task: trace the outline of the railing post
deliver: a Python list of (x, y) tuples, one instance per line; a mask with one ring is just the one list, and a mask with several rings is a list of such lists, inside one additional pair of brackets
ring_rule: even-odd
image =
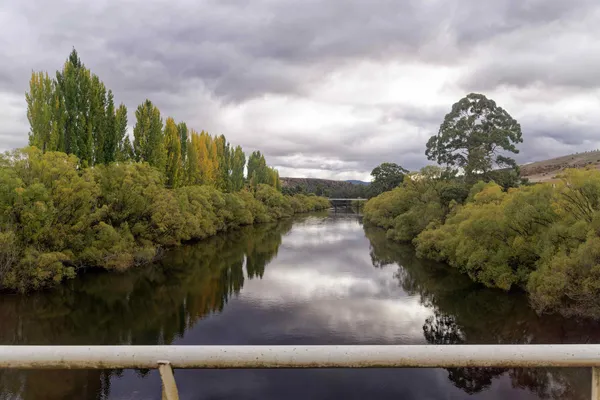
[(594, 400), (600, 400), (600, 367), (592, 367), (592, 384), (591, 399)]
[(174, 377), (173, 370), (169, 361), (159, 361), (159, 372), (161, 377), (162, 385), (162, 400), (179, 400), (178, 392), (176, 384)]

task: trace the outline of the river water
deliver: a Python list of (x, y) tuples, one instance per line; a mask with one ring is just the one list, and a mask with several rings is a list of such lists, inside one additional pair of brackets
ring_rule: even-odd
[[(356, 215), (314, 214), (274, 224), (246, 228), (170, 251), (159, 263), (120, 274), (88, 273), (44, 294), (0, 296), (0, 344), (134, 344), (223, 345), (338, 344), (600, 343), (600, 324), (535, 314), (522, 294), (501, 292), (483, 288), (446, 266), (417, 259), (411, 247), (389, 242), (381, 230), (364, 227)], [(590, 371), (586, 369), (498, 369), (464, 368), (456, 369), (179, 370), (175, 373), (181, 399), (536, 399), (587, 399), (590, 391)], [(48, 371), (0, 371), (0, 399), (160, 399), (160, 381), (157, 370)]]

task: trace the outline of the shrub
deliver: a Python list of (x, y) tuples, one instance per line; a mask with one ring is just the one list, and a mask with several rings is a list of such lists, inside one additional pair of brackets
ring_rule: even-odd
[(178, 245), (185, 241), (202, 239), (223, 231), (254, 223), (270, 222), (293, 214), (328, 207), (327, 199), (301, 195), (292, 197), (283, 195), (272, 186), (259, 184), (255, 193), (244, 190), (234, 193), (224, 193), (211, 186), (190, 186), (173, 189), (164, 188), (162, 173), (145, 163), (126, 163), (102, 165), (87, 169), (80, 168), (77, 158), (56, 152), (43, 153), (35, 148), (26, 148), (0, 158), (0, 287), (23, 291), (43, 288), (73, 276), (79, 267), (98, 267), (118, 271), (155, 259), (161, 247)]

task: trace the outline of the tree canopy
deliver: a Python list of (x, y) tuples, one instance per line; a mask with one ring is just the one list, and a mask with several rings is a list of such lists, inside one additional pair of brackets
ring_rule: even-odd
[(371, 189), (375, 195), (387, 191), (391, 190), (400, 185), (403, 181), (405, 176), (409, 171), (394, 163), (384, 162), (372, 170), (371, 175), (373, 179), (371, 183)]
[(447, 166), (460, 168), (468, 180), (475, 181), (478, 176), (486, 178), (494, 168), (516, 168), (516, 162), (506, 154), (511, 153), (519, 153), (516, 144), (523, 142), (520, 124), (493, 101), (481, 94), (471, 93), (453, 105), (451, 111), (446, 115), (437, 135), (432, 136), (427, 143), (425, 153), (428, 159)]
[(224, 135), (212, 135), (205, 131), (197, 132), (184, 122), (177, 123), (173, 117), (162, 118), (159, 108), (148, 98), (136, 108), (132, 137), (128, 132), (127, 108), (124, 104), (116, 105), (113, 93), (104, 83), (83, 64), (77, 51), (73, 49), (61, 70), (56, 72), (56, 78), (52, 79), (47, 72), (33, 72), (29, 84), (29, 90), (26, 94), (27, 116), (30, 124), (29, 145), (39, 148), (42, 152), (57, 151), (75, 155), (82, 167), (130, 161), (146, 162), (163, 173), (167, 185), (174, 188), (186, 185), (203, 184), (211, 185), (223, 191), (240, 191), (247, 184), (256, 189), (260, 183), (281, 189), (278, 171), (269, 166), (263, 154), (256, 150), (250, 158), (251, 164), (245, 177), (246, 156), (240, 146), (234, 147), (229, 143)]

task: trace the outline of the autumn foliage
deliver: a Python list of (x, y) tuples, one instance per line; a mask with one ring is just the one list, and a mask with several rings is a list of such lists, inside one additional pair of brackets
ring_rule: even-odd
[(56, 78), (52, 79), (46, 72), (32, 72), (29, 90), (26, 94), (27, 116), (30, 124), (29, 145), (39, 148), (42, 152), (55, 151), (76, 155), (82, 167), (96, 166), (128, 161), (145, 162), (164, 174), (166, 187), (176, 188), (188, 185), (210, 185), (222, 191), (231, 192), (240, 191), (248, 182), (255, 190), (260, 183), (270, 185), (280, 190), (278, 171), (267, 165), (265, 158), (259, 151), (252, 152), (248, 160), (248, 173), (245, 177), (246, 156), (240, 146), (233, 147), (223, 135), (212, 135), (204, 131), (198, 132), (183, 122), (177, 123), (171, 116), (164, 120), (158, 107), (147, 99), (135, 109), (135, 121), (132, 139), (127, 131), (127, 107), (123, 104), (115, 108), (113, 92), (107, 89), (102, 81), (83, 64), (74, 49), (61, 70), (56, 72)]

